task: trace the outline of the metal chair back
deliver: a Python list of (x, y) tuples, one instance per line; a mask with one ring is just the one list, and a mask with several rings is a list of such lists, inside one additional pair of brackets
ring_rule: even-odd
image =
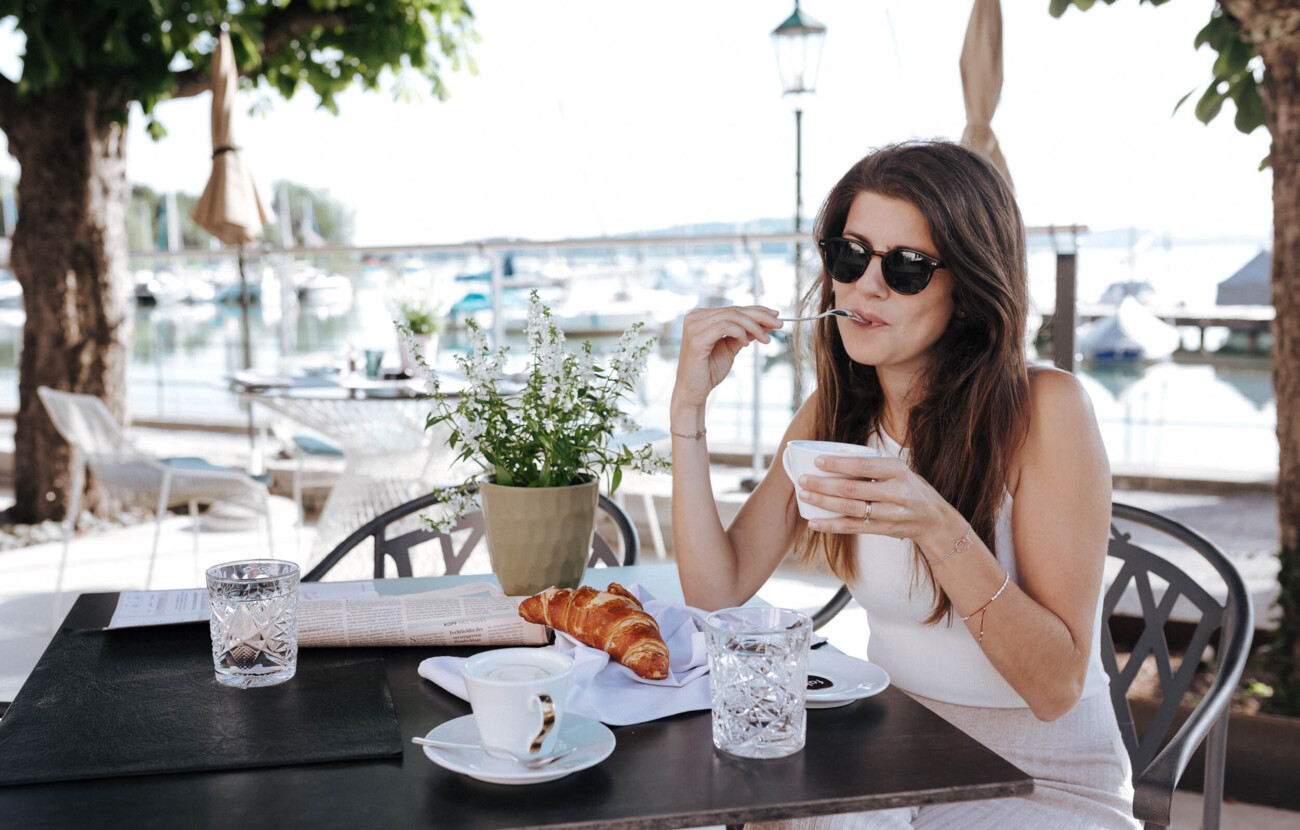
[[(1101, 656), (1110, 681), (1111, 700), (1132, 765), (1135, 792), (1134, 815), (1149, 827), (1169, 826), (1174, 789), (1197, 747), (1206, 739), (1203, 830), (1218, 829), (1223, 793), (1228, 721), (1232, 694), (1239, 682), (1249, 653), (1254, 628), (1253, 607), (1246, 586), (1235, 566), (1214, 543), (1180, 523), (1146, 510), (1115, 502), (1112, 508), (1112, 534), (1107, 553), (1124, 563), (1103, 598)], [(1226, 599), (1220, 602), (1181, 568), (1132, 541), (1132, 532), (1121, 532), (1115, 521), (1140, 525), (1204, 558), (1226, 585)], [(1139, 735), (1127, 695), (1147, 656), (1153, 656), (1164, 697), (1149, 726)], [(1119, 668), (1109, 621), (1130, 586), (1139, 601), (1143, 629), (1123, 670)], [(1164, 742), (1214, 633), (1219, 633), (1212, 684), (1173, 737)], [(1181, 617), (1197, 616), (1193, 632), (1178, 669), (1174, 670), (1164, 629), (1177, 605)], [(847, 587), (843, 585), (813, 617), (815, 630), (828, 622), (852, 600)]]
[[(1135, 793), (1133, 813), (1149, 827), (1169, 825), (1174, 788), (1195, 751), (1207, 735), (1202, 828), (1218, 829), (1222, 801), (1230, 703), (1248, 658), (1254, 626), (1251, 598), (1237, 569), (1214, 543), (1178, 522), (1146, 510), (1118, 503), (1112, 509), (1112, 533), (1108, 553), (1124, 563), (1103, 599), (1103, 620), (1109, 620), (1130, 584), (1140, 603), (1143, 629), (1124, 668), (1118, 666), (1110, 626), (1103, 626), (1101, 641), (1103, 663), (1110, 678), (1110, 692), (1121, 731), (1132, 762)], [(1122, 532), (1116, 521), (1136, 524), (1159, 533), (1148, 546), (1172, 542), (1203, 557), (1226, 584), (1226, 598), (1222, 603), (1171, 561), (1133, 542), (1133, 532)], [(1139, 735), (1127, 694), (1148, 655), (1154, 659), (1163, 699), (1149, 726)], [(1164, 742), (1215, 631), (1219, 636), (1214, 655), (1214, 675), (1211, 685), (1173, 737)], [(1177, 671), (1173, 667), (1165, 629), (1177, 604), (1180, 617), (1195, 616), (1193, 632)]]
[[(367, 522), (341, 542), (303, 577), (304, 581), (318, 581), (368, 539), (372, 540), (373, 578), (384, 578), (390, 560), (400, 578), (413, 576), (411, 552), (414, 547), (436, 540), (439, 544), (444, 574), (459, 574), (485, 534), (481, 510), (465, 514), (448, 532), (441, 533), (419, 523), (412, 526), (411, 518), (418, 518), (420, 513), (442, 503), (437, 493), (429, 493), (395, 507)], [(598, 532), (593, 534), (592, 551), (587, 567), (602, 565), (613, 566), (635, 564), (639, 551), (639, 534), (626, 513), (612, 500), (600, 494), (597, 508), (612, 519), (618, 534), (613, 545)]]

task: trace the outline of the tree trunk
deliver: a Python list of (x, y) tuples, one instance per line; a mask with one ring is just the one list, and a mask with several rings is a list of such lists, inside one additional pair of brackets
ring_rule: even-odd
[[(25, 100), (8, 125), (9, 148), (20, 164), (19, 196), (22, 209), (12, 238), (12, 269), (24, 292), (25, 315), (14, 455), (15, 497), (12, 519), (25, 522), (64, 518), (67, 510), (71, 452), (51, 423), (36, 393), (40, 385), (101, 397), (119, 420), (125, 417), (126, 377), (132, 328), (125, 219), (129, 196), (125, 165), (126, 127), (106, 119), (95, 93), (67, 89)], [(94, 492), (87, 506), (97, 505)]]
[(1271, 271), (1272, 299), (1275, 311), (1272, 359), (1279, 451), (1277, 491), (1281, 540), (1278, 607), (1282, 615), (1269, 658), (1277, 676), (1273, 706), (1285, 714), (1300, 715), (1300, 11), (1292, 0), (1225, 0), (1224, 7), (1238, 19), (1243, 39), (1253, 43), (1264, 64), (1265, 122), (1272, 138), (1270, 157), (1273, 176), (1274, 240)]

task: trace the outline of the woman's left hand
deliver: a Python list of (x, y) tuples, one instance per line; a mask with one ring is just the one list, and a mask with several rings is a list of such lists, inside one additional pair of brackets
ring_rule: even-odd
[(829, 533), (885, 535), (897, 538), (916, 538), (942, 520), (947, 503), (930, 484), (899, 459), (890, 457), (861, 457), (819, 456), (816, 460), (817, 468), (828, 473), (839, 473), (853, 478), (805, 475), (796, 482), (801, 500), (829, 511), (846, 514), (843, 518), (809, 520), (810, 530)]

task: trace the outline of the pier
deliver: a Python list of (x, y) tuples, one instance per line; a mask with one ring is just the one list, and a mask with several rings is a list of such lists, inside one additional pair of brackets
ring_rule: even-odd
[[(1275, 315), (1275, 308), (1265, 305), (1242, 305), (1194, 307), (1183, 305), (1161, 305), (1144, 303), (1145, 307), (1162, 320), (1178, 327), (1194, 327), (1198, 329), (1201, 347), (1197, 350), (1203, 350), (1205, 330), (1211, 327), (1222, 327), (1234, 331), (1245, 331), (1247, 338), (1247, 349), (1260, 350), (1259, 338), (1261, 334), (1269, 331)], [(1077, 302), (1075, 315), (1077, 324), (1091, 322), (1114, 313), (1118, 306), (1111, 304)], [(1052, 321), (1056, 310), (1052, 307), (1041, 307), (1038, 312), (1042, 315), (1044, 330), (1052, 331)]]

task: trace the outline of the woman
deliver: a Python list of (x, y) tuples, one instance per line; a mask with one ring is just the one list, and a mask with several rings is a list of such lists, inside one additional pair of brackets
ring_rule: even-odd
[[(793, 545), (806, 556), (823, 555), (868, 612), (869, 658), (889, 672), (894, 684), (1036, 778), (1032, 797), (791, 821), (786, 827), (1134, 827), (1129, 761), (1118, 732), (1099, 655), (1100, 595), (1111, 499), (1109, 466), (1087, 395), (1072, 374), (1026, 364), (1022, 347), (1028, 299), (1023, 222), (1006, 182), (985, 159), (953, 143), (923, 142), (886, 147), (861, 160), (832, 188), (814, 228), (824, 267), (809, 296), (820, 310), (847, 308), (866, 322), (827, 316), (816, 323), (817, 389), (796, 414), (782, 440), (830, 440), (876, 446), (883, 457), (818, 458), (818, 468), (854, 478), (806, 476), (792, 482), (777, 463), (725, 530), (712, 501), (704, 418), (707, 395), (725, 377), (739, 351), (782, 325), (772, 310), (760, 307), (698, 309), (686, 317), (671, 411), (674, 462), (673, 532), (686, 602), (707, 609), (741, 604), (757, 592)], [(795, 498), (843, 514), (845, 518), (802, 521)]]

